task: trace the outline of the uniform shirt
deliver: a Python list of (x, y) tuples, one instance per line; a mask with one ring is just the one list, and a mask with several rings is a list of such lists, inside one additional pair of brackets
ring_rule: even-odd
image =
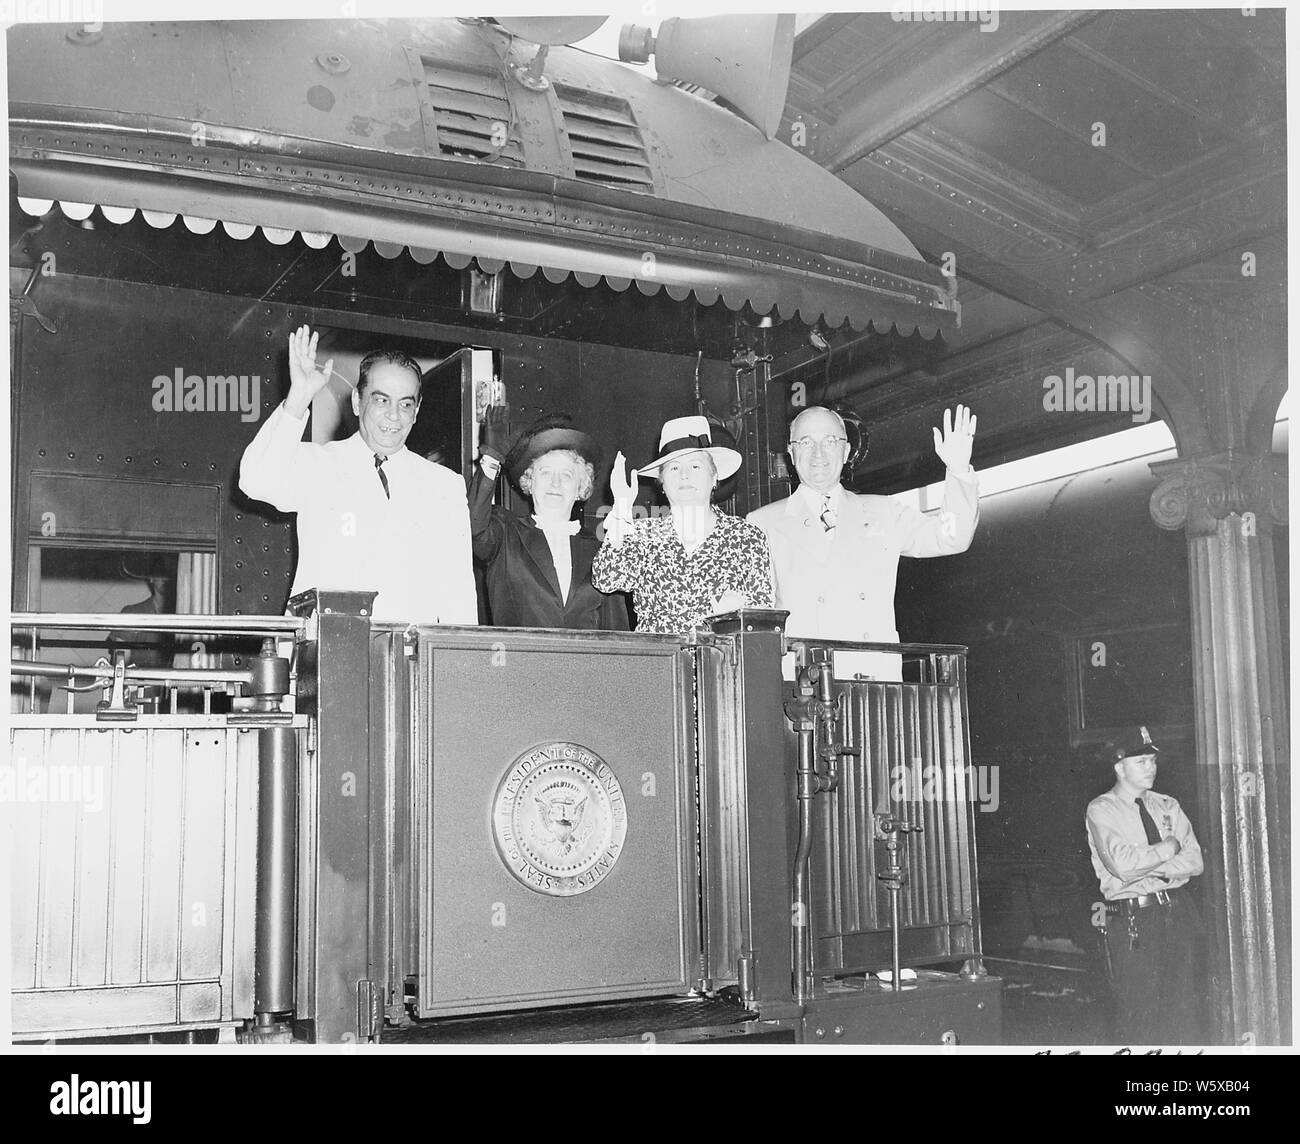
[(772, 595), (769, 553), (762, 532), (751, 524), (712, 508), (717, 523), (712, 533), (688, 556), (669, 516), (636, 520), (617, 549), (607, 538), (593, 564), (593, 585), (602, 592), (631, 591), (637, 618), (636, 631), (685, 634), (698, 627), (713, 610), (714, 602), (730, 591), (739, 592), (753, 607), (771, 607)]
[(1182, 847), (1172, 859), (1161, 861), (1154, 846), (1149, 843), (1134, 798), (1125, 796), (1118, 785), (1091, 801), (1087, 809), (1086, 822), (1091, 858), (1104, 898), (1109, 901), (1178, 888), (1203, 871), (1202, 854), (1189, 821), (1174, 798), (1150, 790), (1142, 797), (1162, 839), (1174, 837)]
[(401, 448), (383, 463), (392, 499), (385, 495), (372, 452), (359, 434), (323, 445), (301, 441), (307, 418), (290, 417), (282, 403), (268, 418), (244, 452), (240, 468), (240, 487), (248, 496), (297, 515), (298, 560), (290, 595), (309, 589), (377, 590), (372, 616), (378, 620), (472, 625), (477, 623), (477, 602), (473, 573), (465, 484), (457, 474)]

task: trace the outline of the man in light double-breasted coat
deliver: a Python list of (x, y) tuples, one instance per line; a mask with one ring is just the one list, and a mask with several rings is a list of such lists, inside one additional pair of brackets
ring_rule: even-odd
[[(785, 631), (791, 636), (855, 642), (898, 642), (894, 602), (899, 557), (939, 557), (965, 551), (970, 545), (978, 519), (978, 478), (969, 464), (977, 418), (959, 404), (955, 418), (945, 410), (943, 432), (934, 428), (934, 448), (947, 467), (944, 502), (939, 513), (927, 514), (883, 496), (854, 494), (844, 489), (839, 480), (850, 449), (843, 421), (834, 411), (819, 406), (803, 410), (791, 424), (789, 451), (801, 483), (791, 497), (753, 511), (747, 518), (764, 531), (771, 551), (776, 607), (790, 612)], [(885, 653), (863, 653), (854, 663), (856, 672), (878, 678), (899, 679), (899, 657)]]

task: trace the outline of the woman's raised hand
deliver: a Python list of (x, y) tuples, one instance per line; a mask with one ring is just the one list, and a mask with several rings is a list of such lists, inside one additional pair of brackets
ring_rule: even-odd
[(630, 481), (625, 472), (626, 460), (625, 456), (620, 450), (616, 455), (610, 480), (614, 503), (614, 512), (626, 519), (631, 517), (632, 506), (638, 491), (639, 470), (631, 469)]

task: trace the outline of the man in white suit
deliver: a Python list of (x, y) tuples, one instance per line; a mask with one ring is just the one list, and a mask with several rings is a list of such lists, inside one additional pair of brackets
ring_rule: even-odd
[(303, 325), (289, 339), (290, 390), (287, 398), (268, 418), (243, 454), (239, 485), (248, 496), (297, 514), (298, 562), (290, 595), (310, 589), (376, 590), (373, 619), (470, 625), (478, 623), (465, 483), (458, 474), (413, 454), (404, 447), (420, 403), (421, 372), (418, 363), (399, 351), (378, 351), (363, 358), (351, 403), (359, 421), (359, 431), (346, 439), (318, 445), (301, 441), (312, 399), (328, 382), (334, 359), (316, 369), (317, 336)]
[[(970, 464), (976, 417), (959, 404), (955, 417), (945, 410), (943, 433), (934, 428), (934, 448), (947, 467), (944, 503), (939, 513), (927, 514), (883, 496), (853, 494), (843, 488), (839, 480), (850, 449), (843, 420), (832, 410), (815, 406), (803, 410), (791, 423), (789, 451), (801, 483), (792, 496), (752, 512), (747, 518), (763, 530), (770, 546), (777, 607), (791, 612), (785, 630), (791, 636), (854, 642), (898, 642), (894, 602), (899, 557), (934, 557), (964, 552), (971, 542), (978, 518), (978, 480)], [(857, 673), (880, 678), (899, 678), (899, 657), (882, 653), (865, 653), (853, 663)]]

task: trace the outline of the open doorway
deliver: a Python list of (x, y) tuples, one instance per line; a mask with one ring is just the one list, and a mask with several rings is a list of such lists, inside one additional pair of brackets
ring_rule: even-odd
[(311, 440), (320, 444), (344, 438), (357, 431), (357, 419), (352, 409), (351, 396), (357, 382), (361, 358), (378, 347), (406, 352), (419, 364), (422, 374), (422, 398), (419, 413), (405, 445), (411, 451), (458, 472), (468, 480), (476, 451), (478, 425), (484, 408), (499, 396), (499, 371), (495, 351), (441, 342), (391, 336), (337, 327), (314, 327), (319, 336), (317, 360), (321, 364), (333, 357), (333, 377), (312, 403)]

